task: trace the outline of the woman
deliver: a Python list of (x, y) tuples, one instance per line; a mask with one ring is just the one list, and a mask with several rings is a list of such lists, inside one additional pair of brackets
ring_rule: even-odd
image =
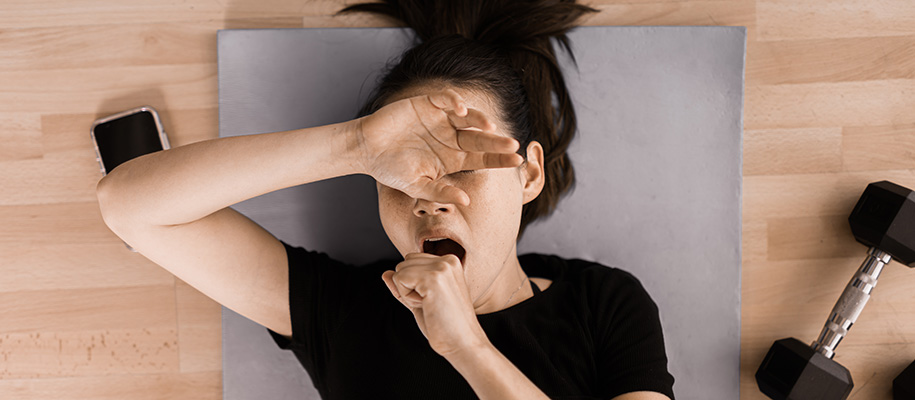
[[(549, 40), (554, 37), (569, 48), (564, 35), (590, 7), (559, 1), (395, 1), (349, 6), (340, 13), (366, 11), (394, 17), (415, 30), (420, 41), (386, 75), (356, 120), (307, 129), (205, 141), (137, 158), (118, 167), (98, 183), (98, 197), (105, 221), (114, 232), (142, 254), (227, 307), (267, 327), (278, 345), (295, 353), (324, 399), (385, 398), (589, 398), (643, 400), (674, 398), (656, 307), (637, 280), (623, 271), (588, 262), (545, 255), (517, 255), (516, 242), (529, 222), (549, 214), (574, 181), (573, 169), (565, 151), (576, 130), (574, 112)], [(281, 241), (227, 206), (278, 189), (354, 173), (368, 174), (377, 180), (381, 225), (405, 260), (394, 265), (381, 262), (356, 268)]]

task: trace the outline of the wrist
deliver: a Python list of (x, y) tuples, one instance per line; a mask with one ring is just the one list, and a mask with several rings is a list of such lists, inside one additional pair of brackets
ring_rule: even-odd
[(335, 137), (336, 141), (333, 148), (333, 154), (337, 155), (346, 162), (351, 173), (362, 174), (367, 173), (365, 160), (364, 139), (362, 129), (364, 118), (358, 118), (341, 123), (342, 132)]
[(459, 369), (459, 365), (476, 365), (480, 362), (491, 356), (493, 352), (499, 351), (491, 343), (487, 338), (462, 347), (452, 352), (445, 354), (440, 354), (454, 366)]

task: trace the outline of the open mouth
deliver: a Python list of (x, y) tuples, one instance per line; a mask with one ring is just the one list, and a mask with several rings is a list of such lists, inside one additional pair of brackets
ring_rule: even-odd
[(423, 253), (433, 254), (439, 256), (443, 256), (447, 254), (455, 254), (461, 261), (463, 263), (466, 252), (462, 246), (453, 240), (445, 238), (441, 239), (426, 240), (423, 244)]

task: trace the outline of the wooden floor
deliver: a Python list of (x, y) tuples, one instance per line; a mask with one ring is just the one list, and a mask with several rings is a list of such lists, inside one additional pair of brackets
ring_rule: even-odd
[[(1, 0), (0, 9), (0, 247), (0, 399), (221, 399), (220, 306), (142, 257), (128, 251), (100, 218), (94, 188), (100, 176), (87, 130), (96, 117), (144, 104), (159, 108), (174, 147), (217, 137), (216, 30), (229, 28), (387, 26), (388, 22), (363, 16), (331, 17), (343, 1), (243, 0)], [(590, 3), (603, 11), (588, 18), (585, 25), (729, 25), (749, 28), (745, 100), (741, 399), (763, 399), (752, 376), (772, 340), (793, 335), (807, 343), (816, 337), (831, 307), (864, 256), (865, 248), (853, 241), (845, 218), (867, 183), (886, 179), (915, 189), (915, 2), (908, 0), (606, 0)], [(915, 271), (893, 262), (884, 273), (870, 303), (835, 357), (852, 372), (856, 385), (850, 399), (890, 399), (891, 380), (915, 357)]]

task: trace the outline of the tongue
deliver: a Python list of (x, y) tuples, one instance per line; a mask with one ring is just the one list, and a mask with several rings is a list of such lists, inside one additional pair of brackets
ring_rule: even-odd
[(428, 241), (424, 243), (423, 250), (425, 253), (432, 254), (439, 256), (443, 256), (447, 254), (454, 254), (462, 261), (466, 251), (456, 242), (450, 239), (444, 239), (437, 241)]

